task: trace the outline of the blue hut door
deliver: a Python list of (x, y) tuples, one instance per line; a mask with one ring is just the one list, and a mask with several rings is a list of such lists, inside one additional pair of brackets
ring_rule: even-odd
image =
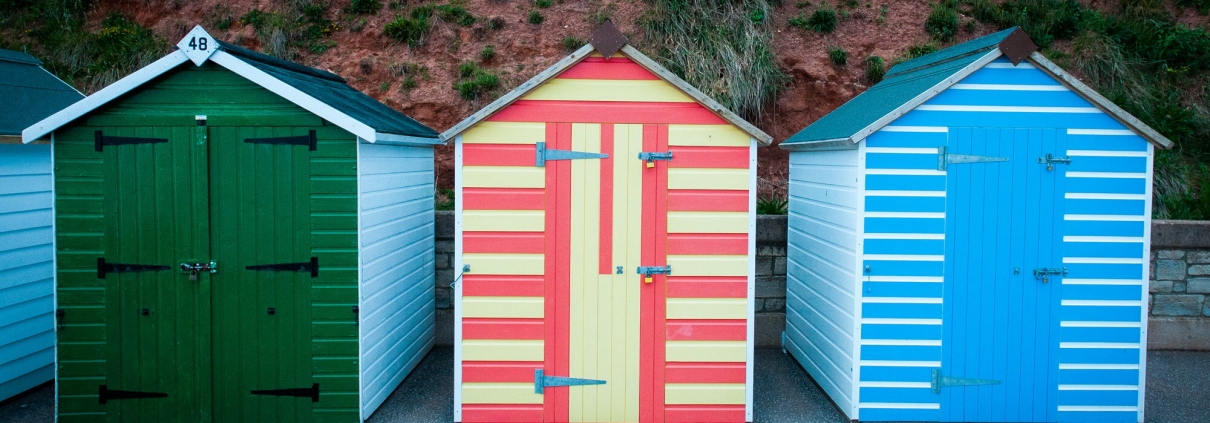
[(941, 421), (1052, 421), (1056, 418), (1058, 338), (1059, 286), (1063, 273), (1061, 253), (1064, 164), (1050, 164), (1038, 158), (1067, 156), (1064, 135), (1053, 129), (987, 128), (952, 128), (950, 134), (949, 160), (942, 156), (947, 176), (946, 247), (942, 330), (942, 356), (940, 368), (932, 371), (931, 391), (940, 395)]

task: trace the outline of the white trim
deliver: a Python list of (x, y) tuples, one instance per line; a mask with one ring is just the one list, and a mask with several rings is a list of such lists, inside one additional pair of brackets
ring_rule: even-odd
[[(855, 236), (856, 244), (854, 250), (853, 274), (857, 276), (857, 280), (852, 289), (855, 291), (853, 297), (853, 314), (854, 318), (851, 325), (852, 341), (851, 349), (849, 350), (850, 358), (855, 357), (860, 360), (863, 332), (859, 319), (862, 315), (864, 294), (861, 281), (863, 275), (867, 281), (871, 278), (863, 269), (865, 257), (864, 248), (866, 238), (859, 236)], [(859, 213), (864, 214), (867, 195), (866, 186), (867, 155), (868, 149), (867, 143), (858, 143), (857, 180), (857, 198), (860, 203)], [(849, 395), (849, 411), (848, 416), (855, 421), (860, 419), (860, 382), (862, 366), (859, 364), (851, 366), (851, 383)], [(865, 219), (861, 216), (857, 216), (854, 223), (854, 234), (861, 234), (865, 232)]]
[(860, 339), (860, 345), (894, 346), (941, 346), (941, 340), (902, 340), (880, 339)]
[(1147, 178), (1147, 173), (1125, 172), (1090, 172), (1068, 171), (1065, 176), (1069, 178)]
[(869, 218), (869, 217), (884, 218), (944, 218), (945, 216), (944, 212), (865, 212), (862, 216)]
[(918, 276), (868, 276), (865, 282), (891, 282), (914, 283), (944, 283), (944, 277)]
[(871, 196), (902, 197), (945, 197), (945, 191), (931, 191), (909, 190), (866, 190), (866, 197)]
[(940, 403), (858, 403), (857, 408), (882, 409), (940, 409)]
[(22, 132), (22, 139), (25, 144), (38, 139), (71, 122), (151, 80), (184, 63), (190, 61), (184, 52), (178, 50), (156, 61), (113, 83), (101, 90), (26, 128)]
[(951, 89), (961, 90), (1012, 91), (1069, 91), (1066, 87), (1060, 84), (1048, 85), (1023, 85), (1001, 84), (974, 84), (960, 83), (952, 86)]
[(938, 126), (915, 126), (893, 125), (888, 125), (878, 130), (881, 132), (899, 132), (922, 133), (948, 133), (949, 129), (948, 127)]
[(915, 361), (877, 360), (860, 360), (859, 363), (861, 366), (880, 367), (941, 367), (941, 361)]
[(757, 172), (758, 168), (757, 153), (758, 140), (750, 137), (749, 156), (749, 207), (748, 230), (748, 255), (747, 272), (748, 278), (747, 301), (746, 353), (745, 380), (745, 416), (747, 422), (752, 422), (754, 418), (754, 377), (755, 307), (756, 258), (757, 184)]
[(1108, 236), (1063, 236), (1063, 242), (1078, 242), (1101, 243), (1142, 243), (1147, 238), (1141, 237), (1130, 237)]
[(915, 148), (893, 147), (867, 147), (866, 152), (871, 153), (906, 154), (916, 154), (937, 155), (939, 151), (935, 148)]
[(1011, 69), (1015, 70), (1036, 69), (1036, 67), (1031, 64), (1027, 62), (1023, 62), (1016, 65), (1009, 63), (991, 63), (986, 66), (987, 68), (1000, 69)]
[(1083, 114), (1101, 113), (1101, 110), (1094, 107), (1043, 107), (1021, 106), (986, 106), (964, 105), (920, 105), (915, 110), (930, 111), (975, 112), (1029, 113)]
[(862, 303), (874, 303), (897, 304), (942, 304), (942, 298), (926, 297), (862, 297)]
[(1143, 260), (1139, 258), (1115, 258), (1093, 257), (1063, 257), (1062, 263), (1067, 264), (1142, 264)]
[(944, 240), (945, 236), (943, 233), (939, 234), (909, 233), (865, 233), (862, 238), (865, 239), (888, 239), (911, 240)]
[(883, 261), (944, 261), (944, 255), (914, 255), (892, 254), (864, 254), (864, 261), (878, 260)]
[(1103, 321), (1060, 321), (1060, 327), (1087, 327), (1110, 328), (1136, 328), (1140, 327), (1140, 322), (1125, 322)]
[(1067, 135), (1087, 135), (1110, 136), (1131, 136), (1138, 135), (1134, 131), (1128, 130), (1098, 129), (1080, 129), (1071, 128), (1067, 129)]
[(1065, 214), (1063, 220), (1076, 221), (1142, 221), (1147, 219), (1144, 216), (1128, 215), (1092, 215), (1070, 214)]
[[(361, 253), (365, 247), (362, 241), (362, 219), (364, 212), (362, 205), (363, 194), (362, 189), (362, 173), (364, 168), (361, 161), (361, 141), (355, 144), (355, 176), (356, 194), (355, 198), (357, 211), (356, 222), (356, 239), (357, 287), (357, 301), (358, 313), (353, 316), (360, 321), (360, 316), (369, 315), (369, 310), (364, 309), (362, 288), (365, 283), (362, 272), (364, 267), (361, 258)], [(357, 343), (358, 353), (357, 357), (358, 371), (358, 411), (360, 421), (364, 422), (368, 417), (365, 413), (368, 400), (366, 393), (367, 389), (367, 383), (365, 369), (367, 362), (365, 352), (365, 335), (368, 327), (358, 324), (356, 326), (358, 333)], [(199, 24), (196, 28), (201, 28)]]
[(453, 384), (454, 422), (462, 422), (461, 414), (462, 402), (461, 390), (462, 386), (462, 331), (463, 289), (460, 278), (462, 274), (463, 240), (462, 224), (463, 210), (463, 146), (461, 134), (455, 138), (454, 146), (455, 154), (454, 172), (455, 186), (454, 232), (454, 252), (452, 260), (455, 277), (453, 300), (454, 321), (453, 348), (454, 375)]
[[(55, 162), (55, 136), (52, 131), (50, 138), (51, 194), (52, 255), (52, 283), (53, 287), (52, 298), (52, 313), (58, 309), (58, 290), (59, 286), (58, 273), (57, 235), (57, 211), (57, 202), (53, 200), (57, 194), (55, 181), (56, 177), (54, 170)], [(60, 398), (60, 386), (59, 367), (59, 339), (58, 335), (59, 327), (58, 317), (52, 314), (53, 330), (55, 335), (54, 348), (54, 398)], [(59, 416), (59, 401), (55, 400), (53, 405), (55, 416)]]
[(1077, 193), (1069, 192), (1064, 195), (1064, 199), (1087, 199), (1110, 200), (1145, 200), (1145, 194), (1124, 194), (1102, 193)]
[(1134, 391), (1139, 389), (1139, 385), (1094, 385), (1090, 384), (1086, 385), (1074, 384), (1058, 384), (1058, 390), (1063, 391), (1067, 390), (1070, 391)]
[[(1069, 285), (1102, 285), (1125, 286), (1140, 285), (1141, 281), (1137, 279), (1089, 279), (1067, 278), (1063, 278), (1060, 284)], [(1141, 284), (1144, 285), (1144, 289), (1147, 289), (1146, 284)]]
[(1098, 342), (1060, 342), (1060, 348), (1075, 349), (1133, 349), (1140, 348), (1141, 344), (1137, 343), (1120, 343)]
[(1059, 370), (1139, 370), (1140, 366), (1135, 364), (1111, 364), (1089, 363), (1059, 363)]
[(931, 383), (927, 382), (884, 382), (864, 381), (859, 383), (859, 387), (864, 388), (906, 388), (910, 389), (917, 388), (931, 388)]
[(874, 175), (910, 175), (933, 176), (945, 176), (946, 172), (932, 169), (866, 169), (865, 174)]
[(859, 320), (861, 324), (882, 325), (942, 325), (942, 319), (929, 319), (907, 318), (863, 318)]
[[(377, 139), (368, 143), (380, 143), (386, 145), (414, 146), (423, 147), (431, 147), (437, 145), (445, 145), (446, 143), (437, 138), (429, 138), (394, 134), (384, 133), (377, 133)], [(367, 140), (358, 138), (365, 143)]]
[(1068, 150), (1066, 154), (1072, 157), (1147, 157), (1147, 152), (1141, 151), (1125, 151), (1103, 150)]
[[(1143, 239), (1152, 240), (1152, 216), (1154, 177), (1154, 150), (1156, 146), (1152, 143), (1147, 143), (1147, 155), (1144, 211), (1145, 219)], [(1147, 367), (1147, 348), (1140, 348), (1139, 355), (1140, 370), (1139, 375), (1138, 410), (1137, 419), (1138, 423), (1144, 421), (1146, 371)], [(1144, 346), (1148, 345), (1148, 326), (1150, 307), (1140, 307), (1140, 343)], [(1141, 298), (1149, 298), (1150, 265), (1143, 264), (1141, 278), (1135, 280), (1140, 286)], [(1151, 255), (1151, 242), (1144, 242), (1141, 257), (1145, 263), (1149, 263)]]

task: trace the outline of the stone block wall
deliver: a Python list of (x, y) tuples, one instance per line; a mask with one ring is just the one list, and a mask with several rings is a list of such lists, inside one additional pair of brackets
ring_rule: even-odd
[(1196, 221), (1154, 221), (1152, 226), (1149, 310), (1150, 314), (1148, 344), (1149, 349), (1210, 349), (1210, 222)]

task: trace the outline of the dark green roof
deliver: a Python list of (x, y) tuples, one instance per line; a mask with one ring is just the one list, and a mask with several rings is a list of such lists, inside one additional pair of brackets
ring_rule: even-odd
[(0, 98), (3, 103), (0, 109), (0, 135), (20, 135), (23, 129), (57, 112), (85, 97), (70, 86), (40, 67), (41, 62), (26, 53), (0, 49)]
[(436, 131), (393, 109), (365, 94), (347, 85), (344, 79), (334, 74), (272, 57), (228, 43), (220, 41), (223, 51), (238, 57), (250, 65), (363, 123), (380, 133), (437, 139), (438, 135)]
[(891, 68), (882, 81), (786, 140), (781, 145), (788, 145), (849, 138), (907, 103), (979, 59), (987, 52), (996, 48), (1018, 28), (1014, 27), (901, 63)]

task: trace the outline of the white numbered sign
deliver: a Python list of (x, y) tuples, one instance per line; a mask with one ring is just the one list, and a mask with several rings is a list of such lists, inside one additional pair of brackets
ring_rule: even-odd
[(176, 46), (179, 50), (185, 53), (190, 60), (199, 66), (205, 62), (213, 53), (219, 49), (218, 42), (199, 25), (194, 27)]

